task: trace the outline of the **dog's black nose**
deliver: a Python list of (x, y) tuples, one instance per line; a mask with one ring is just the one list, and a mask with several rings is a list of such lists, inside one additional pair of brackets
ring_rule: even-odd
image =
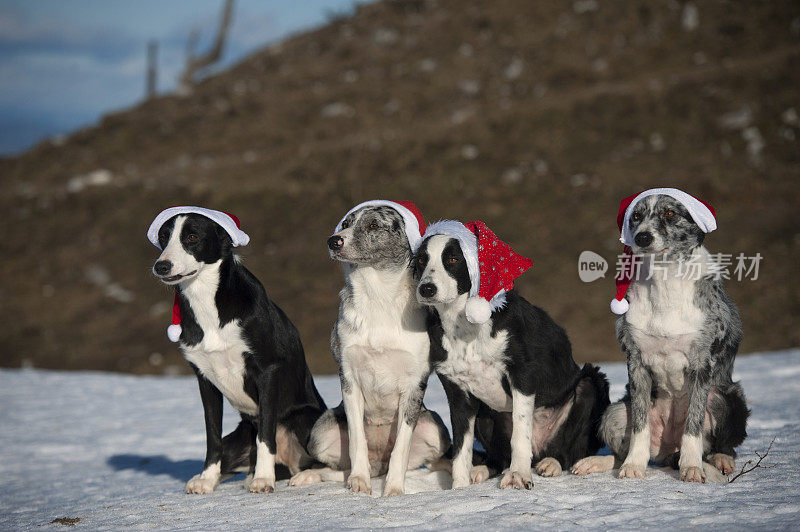
[(634, 240), (637, 246), (644, 248), (649, 246), (653, 241), (653, 235), (649, 232), (641, 232), (635, 235)]
[(167, 274), (172, 270), (173, 264), (168, 260), (160, 260), (155, 263), (153, 270), (156, 274), (162, 276)]
[(334, 251), (338, 250), (342, 248), (344, 242), (342, 237), (334, 235), (329, 238), (327, 242), (329, 249)]
[(424, 283), (419, 286), (418, 290), (420, 295), (425, 298), (429, 298), (434, 296), (437, 291), (436, 285), (432, 283)]

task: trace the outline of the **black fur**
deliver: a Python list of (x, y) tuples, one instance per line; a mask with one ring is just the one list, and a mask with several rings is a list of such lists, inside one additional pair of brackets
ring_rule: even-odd
[[(191, 213), (184, 222), (181, 236), (182, 248), (199, 262), (211, 264), (221, 261), (218, 286), (214, 299), (221, 327), (235, 320), (239, 321), (242, 336), (249, 348), (245, 356), (244, 390), (258, 406), (259, 411), (257, 417), (242, 413), (240, 425), (225, 438), (221, 438), (222, 422), (222, 393), (192, 364), (198, 379), (205, 415), (207, 439), (206, 467), (221, 460), (223, 475), (245, 470), (252, 472), (255, 466), (256, 435), (264, 442), (272, 453), (276, 453), (276, 432), (279, 424), (296, 436), (302, 447), (306, 447), (313, 424), (326, 408), (309, 371), (298, 332), (290, 320), (276, 304), (270, 300), (258, 279), (234, 257), (231, 240), (224, 229), (208, 218)], [(182, 292), (180, 286), (176, 284), (182, 317), (180, 342), (189, 348), (201, 342), (204, 335), (188, 300)], [(162, 225), (158, 238), (162, 248), (166, 246), (177, 216)], [(198, 236), (189, 242), (188, 235)]]
[[(559, 407), (572, 398), (574, 402), (568, 417), (540, 456), (533, 456), (533, 464), (547, 456), (556, 458), (565, 470), (579, 459), (594, 453), (603, 446), (597, 435), (602, 414), (609, 403), (607, 379), (597, 368), (587, 363), (581, 370), (573, 360), (570, 342), (564, 329), (555, 323), (545, 311), (531, 304), (513, 290), (506, 293), (506, 305), (491, 315), (491, 333), (494, 338), (501, 330), (508, 333), (504, 356), (506, 369), (501, 385), (509, 397), (512, 387), (528, 395), (535, 394), (535, 407)], [(453, 434), (453, 450), (459, 449), (464, 439), (470, 417), (476, 414), (475, 435), (488, 454), (487, 465), (500, 471), (510, 465), (511, 413), (495, 411), (469, 392), (461, 389), (444, 375), (439, 374), (450, 405)], [(442, 263), (449, 276), (456, 280), (458, 294), (468, 293), (471, 287), (469, 273), (459, 242), (452, 238), (442, 249)], [(442, 345), (443, 327), (438, 313), (432, 306), (429, 327), (432, 363), (435, 369), (447, 360), (448, 354)], [(415, 278), (419, 281), (430, 259), (427, 238), (415, 255), (413, 263)]]

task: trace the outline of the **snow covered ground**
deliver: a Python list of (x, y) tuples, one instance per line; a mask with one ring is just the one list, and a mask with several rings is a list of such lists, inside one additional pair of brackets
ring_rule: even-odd
[[(275, 494), (257, 495), (243, 491), (241, 475), (220, 485), (214, 494), (203, 496), (183, 494), (184, 482), (201, 469), (205, 448), (202, 409), (193, 377), (139, 377), (113, 374), (0, 369), (0, 528), (65, 527), (54, 519), (78, 519), (75, 528), (116, 529), (121, 527), (187, 529), (232, 529), (277, 527), (295, 529), (367, 528), (395, 526), (437, 529), (464, 528), (546, 527), (559, 529), (596, 528), (692, 527), (785, 529), (800, 527), (800, 349), (738, 357), (735, 377), (742, 380), (753, 414), (737, 466), (776, 439), (766, 464), (776, 464), (773, 469), (759, 469), (730, 484), (702, 485), (679, 482), (674, 471), (651, 467), (646, 480), (619, 480), (610, 473), (583, 478), (568, 474), (552, 479), (536, 477), (533, 491), (498, 490), (498, 479), (464, 489), (442, 491), (450, 482), (449, 475), (421, 469), (408, 474), (406, 487), (409, 495), (384, 499), (350, 494), (341, 484), (322, 484), (290, 489), (283, 480)], [(425, 402), (449, 422), (446, 401), (437, 379), (433, 378)], [(612, 399), (622, 395), (626, 374), (623, 364), (602, 364), (612, 383)], [(338, 379), (322, 376), (316, 381), (329, 406), (339, 402)], [(238, 417), (227, 409), (225, 431), (234, 426)], [(380, 494), (382, 479), (373, 479), (373, 493)]]

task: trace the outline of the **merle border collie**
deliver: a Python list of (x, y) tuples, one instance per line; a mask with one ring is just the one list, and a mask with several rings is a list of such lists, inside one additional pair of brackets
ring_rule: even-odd
[[(627, 359), (629, 381), (626, 393), (622, 400), (610, 406), (603, 418), (600, 434), (614, 452), (614, 456), (591, 457), (578, 462), (573, 469), (578, 475), (612, 470), (623, 459), (618, 475), (622, 478), (645, 478), (646, 465), (651, 460), (680, 469), (680, 480), (693, 482), (720, 481), (734, 469), (735, 448), (746, 438), (746, 424), (749, 414), (741, 384), (732, 380), (733, 363), (742, 338), (741, 321), (736, 307), (724, 290), (722, 280), (713, 275), (714, 259), (703, 245), (705, 235), (681, 202), (668, 195), (657, 194), (640, 199), (629, 217), (631, 234), (635, 236), (632, 254), (641, 258), (638, 279), (634, 279), (627, 292), (629, 310), (616, 319), (616, 332), (621, 348)], [(681, 272), (679, 262), (699, 264), (701, 276), (688, 268)], [(655, 255), (667, 265), (656, 265)]]
[(353, 492), (371, 493), (370, 478), (386, 473), (383, 497), (404, 493), (405, 471), (425, 465), (435, 468), (450, 445), (449, 436), (440, 416), (424, 407), (423, 398), (431, 370), (429, 337), (426, 323), (427, 311), (415, 299), (415, 286), (410, 265), (412, 254), (402, 216), (390, 206), (366, 206), (348, 214), (341, 223), (341, 229), (328, 239), (330, 257), (343, 263), (345, 277), (338, 317), (331, 334), (331, 348), (339, 367), (343, 402), (337, 407), (324, 413), (313, 429), (308, 449), (313, 457), (328, 467), (306, 470), (291, 478), (291, 486), (323, 481), (345, 481)]
[[(239, 472), (248, 473), (244, 486), (252, 492), (273, 492), (275, 488), (275, 464), (284, 464), (293, 475), (312, 462), (305, 449), (313, 425), (325, 409), (325, 405), (314, 384), (297, 330), (280, 308), (268, 298), (262, 285), (233, 252), (231, 237), (221, 226), (198, 213), (173, 216), (158, 230), (158, 241), (163, 251), (153, 267), (153, 273), (164, 283), (176, 288), (182, 318), (181, 323), (180, 348), (197, 376), (205, 415), (207, 450), (203, 471), (187, 482), (187, 493), (203, 494), (212, 492), (223, 477)], [(222, 438), (223, 395), (241, 415), (241, 422), (233, 432)]]
[[(474, 324), (466, 319), (465, 308), (472, 282), (459, 241), (448, 234), (436, 234), (440, 226), (444, 233), (464, 230), (468, 239), (476, 236), (459, 222), (443, 221), (429, 227), (414, 262), (418, 301), (434, 309), (430, 327), (434, 368), (444, 387), (449, 402), (453, 431), (453, 489), (486, 480), (494, 470), (507, 470), (500, 483), (501, 488), (531, 489), (532, 485), (531, 466), (541, 476), (557, 476), (579, 459), (596, 452), (602, 445), (597, 433), (602, 413), (609, 403), (607, 379), (596, 367), (588, 363), (580, 368), (572, 358), (570, 343), (564, 329), (555, 323), (545, 311), (531, 304), (513, 290), (507, 292), (505, 306), (493, 312), (486, 323)], [(487, 464), (472, 467), (473, 443), (475, 435), (487, 453)]]

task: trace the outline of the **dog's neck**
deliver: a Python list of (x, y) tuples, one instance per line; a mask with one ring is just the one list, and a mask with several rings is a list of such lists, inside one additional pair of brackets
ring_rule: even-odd
[(378, 269), (370, 266), (356, 266), (348, 265), (345, 269), (345, 281), (355, 297), (362, 296), (379, 303), (389, 303), (400, 300), (405, 302), (409, 295), (413, 295), (414, 289), (411, 269), (404, 265), (393, 268)]
[(469, 338), (474, 338), (485, 329), (491, 331), (492, 323), (491, 319), (483, 324), (474, 324), (467, 319), (465, 309), (469, 294), (465, 293), (460, 295), (453, 302), (446, 304), (439, 304), (434, 307), (439, 315), (440, 319), (445, 335), (452, 338), (456, 337)]
[(203, 329), (213, 324), (219, 327), (219, 316), (216, 301), (218, 292), (226, 289), (228, 284), (222, 279), (223, 275), (235, 275), (236, 266), (239, 258), (233, 255), (211, 264), (205, 264), (194, 278), (179, 284), (179, 293), (185, 298), (195, 315), (197, 321)]
[(663, 285), (667, 288), (676, 284), (692, 283), (712, 273), (715, 260), (704, 246), (699, 246), (681, 261), (668, 255), (645, 255), (639, 258), (638, 275), (632, 282), (635, 283), (653, 285)]
[(696, 283), (712, 274), (715, 261), (707, 249), (701, 246), (695, 249), (689, 257), (681, 264), (674, 261), (659, 262), (663, 257), (655, 257), (655, 261), (646, 256), (639, 268), (639, 275), (633, 281), (628, 291), (628, 297), (631, 306), (627, 314), (627, 320), (635, 322), (648, 319), (652, 312), (673, 312), (682, 317), (694, 316)]

